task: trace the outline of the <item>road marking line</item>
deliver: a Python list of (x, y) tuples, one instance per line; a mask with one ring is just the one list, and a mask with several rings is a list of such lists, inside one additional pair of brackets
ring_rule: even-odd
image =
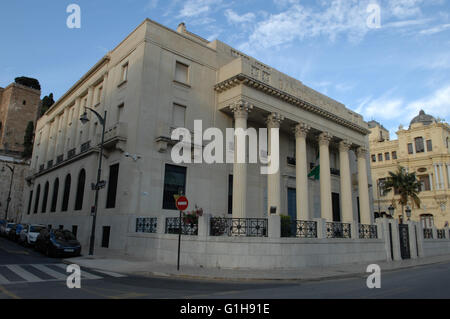
[(24, 279), (29, 282), (40, 282), (44, 281), (44, 280), (27, 271), (19, 266), (15, 265), (6, 265), (7, 268), (12, 271), (16, 274)]
[[(99, 279), (103, 279), (101, 278), (103, 277), (97, 276), (86, 271), (82, 269), (81, 270), (81, 277), (87, 279), (92, 279), (94, 280)], [(55, 264), (55, 266), (62, 268), (66, 271), (68, 265), (66, 264)]]
[(97, 272), (111, 276), (117, 278), (127, 277), (128, 276), (124, 275), (121, 274), (108, 271), (98, 270), (94, 270)]
[(48, 275), (57, 279), (64, 280), (67, 278), (67, 275), (62, 274), (50, 268), (45, 265), (39, 264), (34, 264), (30, 266), (32, 266), (37, 269)]
[(13, 293), (7, 290), (7, 289), (0, 285), (0, 292), (1, 292), (6, 295), (14, 299), (22, 299)]
[(0, 284), (9, 284), (10, 282), (10, 281), (0, 274)]

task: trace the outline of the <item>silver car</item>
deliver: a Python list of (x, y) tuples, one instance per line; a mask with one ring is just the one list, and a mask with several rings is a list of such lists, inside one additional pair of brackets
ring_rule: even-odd
[(41, 230), (45, 229), (46, 227), (47, 226), (36, 224), (32, 224), (30, 225), (26, 225), (22, 231), (21, 230), (19, 241), (20, 243), (24, 243), (26, 245), (34, 245)]

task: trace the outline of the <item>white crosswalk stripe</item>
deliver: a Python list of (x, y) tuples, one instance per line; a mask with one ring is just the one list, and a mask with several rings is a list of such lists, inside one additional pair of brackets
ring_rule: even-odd
[(23, 268), (17, 265), (7, 265), (6, 267), (20, 277), (24, 279), (28, 282), (40, 282), (45, 280), (41, 279), (33, 274), (29, 272)]
[[(66, 272), (68, 264), (28, 264), (26, 265), (0, 265), (0, 285), (6, 285), (26, 283), (48, 282), (55, 281), (65, 281), (70, 274)], [(81, 279), (94, 280), (103, 279), (104, 277), (96, 275), (81, 269)], [(127, 277), (124, 275), (106, 271), (95, 271), (110, 277), (116, 278)], [(44, 273), (47, 278), (40, 278), (38, 274)], [(12, 273), (19, 278), (11, 279), (11, 273)], [(58, 271), (53, 268), (56, 267), (61, 269), (64, 271)], [(32, 269), (37, 270), (31, 273)], [(48, 279), (49, 276), (52, 279)]]

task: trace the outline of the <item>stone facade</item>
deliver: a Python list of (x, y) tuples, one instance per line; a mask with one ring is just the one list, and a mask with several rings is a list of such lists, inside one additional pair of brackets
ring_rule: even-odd
[[(401, 126), (397, 134), (398, 140), (390, 140), (389, 133), (383, 126), (376, 122), (371, 122), (370, 146), (374, 207), (375, 211), (381, 213), (388, 213), (387, 209), (391, 204), (394, 197), (392, 192), (384, 195), (379, 192), (378, 181), (388, 176), (389, 171), (396, 172), (399, 165), (404, 167), (410, 172), (415, 172), (422, 184), (422, 191), (419, 196), (422, 203), (421, 208), (412, 207), (412, 221), (422, 221), (425, 228), (430, 228), (434, 225), (439, 228), (443, 228), (450, 220), (450, 150), (449, 146), (450, 132), (449, 124), (437, 120), (421, 111), (419, 115), (412, 121), (410, 127), (406, 129)], [(396, 207), (395, 218), (401, 218), (401, 207)]]
[(37, 120), (40, 103), (40, 91), (15, 83), (12, 83), (4, 89), (0, 87), (0, 151), (6, 152), (20, 156), (24, 149), (23, 145), (25, 132), (29, 122), (31, 122), (35, 125)]
[[(295, 219), (323, 218), (328, 221), (373, 224), (372, 200), (368, 190), (370, 177), (367, 149), (369, 129), (361, 116), (335, 101), (309, 88), (300, 82), (248, 56), (217, 40), (209, 42), (187, 31), (182, 23), (176, 32), (148, 19), (102, 59), (47, 111), (37, 124), (30, 178), (34, 185), (24, 193), (24, 201), (30, 209), (23, 213), (25, 221), (73, 228), (85, 248), (88, 244), (92, 221), (91, 212), (95, 194), (90, 187), (96, 181), (101, 125), (92, 111), (86, 111), (90, 121), (84, 125), (78, 120), (87, 106), (102, 116), (107, 112), (102, 178), (108, 185), (100, 191), (96, 232), (96, 247), (107, 246), (111, 250), (126, 251), (128, 237), (137, 217), (176, 217), (178, 213), (172, 204), (174, 188), (182, 188), (189, 199), (191, 210), (196, 205), (210, 215), (240, 218), (268, 218), (272, 207), (277, 214), (289, 214)], [(193, 132), (196, 119), (203, 120), (203, 128), (217, 127), (223, 132), (228, 128), (258, 128), (280, 127), (279, 152), (271, 155), (279, 157), (281, 165), (277, 173), (265, 176), (260, 173), (260, 164), (173, 164), (171, 157), (171, 131), (181, 125)], [(308, 179), (309, 171), (321, 162), (321, 180)]]

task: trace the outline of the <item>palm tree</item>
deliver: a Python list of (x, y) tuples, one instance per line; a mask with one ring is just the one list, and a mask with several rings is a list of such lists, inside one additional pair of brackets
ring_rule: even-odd
[(419, 209), (421, 202), (418, 196), (421, 190), (421, 184), (416, 177), (415, 173), (407, 173), (404, 167), (399, 166), (397, 172), (389, 172), (389, 176), (386, 181), (382, 187), (384, 192), (389, 192), (394, 189), (393, 203), (395, 200), (395, 195), (399, 195), (398, 203), (402, 206), (402, 215), (404, 221), (404, 208), (407, 204), (409, 200), (413, 203), (413, 209), (415, 204)]

